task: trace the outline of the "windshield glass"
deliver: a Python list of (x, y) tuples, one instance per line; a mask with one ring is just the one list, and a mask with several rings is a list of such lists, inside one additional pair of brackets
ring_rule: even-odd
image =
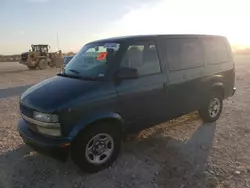
[(32, 46), (32, 51), (39, 51), (40, 49), (40, 47), (38, 46)]
[(64, 70), (64, 73), (68, 75), (77, 75), (83, 77), (97, 78), (98, 77), (104, 77), (109, 63), (113, 60), (114, 56), (119, 49), (120, 45), (117, 43), (91, 43), (93, 44), (88, 44), (83, 47), (73, 58), (67, 65)]

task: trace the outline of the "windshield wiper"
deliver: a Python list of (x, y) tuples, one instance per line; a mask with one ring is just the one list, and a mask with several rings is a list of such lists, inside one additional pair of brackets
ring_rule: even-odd
[(68, 70), (72, 72), (73, 72), (79, 75), (81, 74), (79, 71), (71, 69)]
[(97, 78), (98, 77), (93, 77), (82, 75), (79, 71), (72, 69), (67, 70), (74, 73), (76, 73), (79, 78), (86, 80), (96, 80)]
[(89, 80), (93, 81), (97, 79), (97, 77), (82, 76), (78, 74), (81, 74), (77, 71), (73, 70), (69, 70), (69, 71), (74, 72), (78, 75), (65, 74), (65, 72), (59, 73), (56, 75), (60, 76), (72, 78), (80, 79), (85, 80)]
[(63, 73), (59, 73), (56, 75), (60, 76), (72, 78), (76, 78), (79, 79), (79, 76), (71, 75)]
[(89, 77), (81, 75), (82, 74), (78, 71), (73, 69), (69, 69), (70, 72), (76, 73), (79, 78), (86, 80), (95, 80), (97, 79), (93, 77)]

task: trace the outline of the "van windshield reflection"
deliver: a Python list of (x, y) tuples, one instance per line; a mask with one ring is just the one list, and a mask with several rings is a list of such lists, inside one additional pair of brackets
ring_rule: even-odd
[(119, 49), (120, 45), (117, 43), (91, 43), (93, 44), (88, 44), (86, 45), (78, 52), (64, 69), (63, 73), (66, 75), (70, 75), (77, 76), (80, 78), (87, 78), (94, 79), (104, 77), (108, 67), (109, 63), (113, 60), (116, 53)]

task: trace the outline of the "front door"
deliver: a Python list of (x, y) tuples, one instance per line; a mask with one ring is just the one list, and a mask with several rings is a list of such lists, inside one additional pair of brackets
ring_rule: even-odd
[(153, 41), (139, 41), (135, 42), (128, 44), (126, 53), (123, 56), (120, 67), (125, 67), (136, 68), (138, 72), (139, 77), (137, 79), (121, 80), (116, 86), (118, 97), (118, 110), (124, 119), (129, 128), (128, 132), (129, 131), (137, 131), (144, 128), (152, 125), (159, 122), (160, 118), (165, 114), (165, 94), (166, 74), (162, 71), (160, 63), (156, 46)]

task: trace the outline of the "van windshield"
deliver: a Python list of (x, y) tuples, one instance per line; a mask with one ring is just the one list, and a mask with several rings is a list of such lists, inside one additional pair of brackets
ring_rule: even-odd
[(76, 76), (84, 78), (92, 78), (92, 79), (100, 77), (104, 77), (109, 63), (113, 60), (116, 53), (119, 49), (120, 48), (120, 44), (116, 43), (92, 43), (85, 45), (73, 58), (67, 65), (64, 69), (64, 74), (69, 75)]

